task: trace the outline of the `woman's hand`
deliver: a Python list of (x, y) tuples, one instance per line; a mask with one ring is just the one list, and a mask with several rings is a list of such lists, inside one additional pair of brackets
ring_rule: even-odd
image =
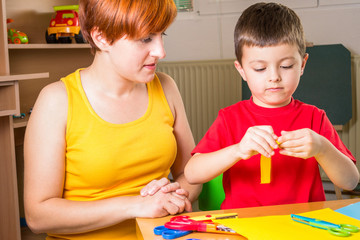
[(181, 213), (185, 210), (188, 211), (189, 205), (191, 209), (191, 204), (189, 200), (184, 195), (180, 195), (174, 192), (166, 193), (162, 191), (158, 191), (152, 195), (148, 195), (141, 198), (140, 207), (141, 208), (137, 213), (136, 217), (151, 217), (151, 218), (167, 216), (168, 214), (173, 215)]
[[(171, 183), (167, 178), (163, 178), (159, 180), (154, 180), (152, 181), (148, 184), (140, 191), (140, 195), (144, 197), (148, 196), (152, 196), (158, 192), (167, 193), (171, 194), (176, 198), (170, 198), (170, 200), (182, 210), (181, 212), (185, 211), (184, 210), (188, 211), (192, 211), (191, 203), (188, 199), (189, 194), (186, 190), (181, 188), (180, 183), (176, 182)], [(185, 205), (183, 207), (183, 201)], [(170, 211), (169, 214), (171, 214)]]
[[(148, 195), (153, 195), (157, 192), (163, 188), (168, 185), (171, 185), (171, 182), (166, 178), (162, 178), (159, 180), (153, 180), (149, 183), (140, 191), (140, 195), (144, 197)], [(176, 187), (177, 186), (170, 186), (172, 187), (168, 187), (165, 189), (170, 189), (168, 188), (175, 189), (172, 191), (174, 191), (178, 188), (180, 188), (180, 186)]]

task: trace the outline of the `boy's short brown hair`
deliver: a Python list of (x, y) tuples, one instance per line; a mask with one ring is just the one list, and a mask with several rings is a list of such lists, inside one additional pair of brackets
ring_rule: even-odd
[(93, 41), (90, 35), (91, 31), (97, 28), (103, 34), (110, 44), (124, 36), (131, 40), (145, 38), (150, 34), (165, 31), (175, 18), (177, 14), (176, 6), (173, 0), (79, 0), (79, 16), (82, 33), (84, 37), (91, 45), (93, 52), (99, 50)]
[(234, 35), (235, 51), (236, 57), (241, 65), (242, 51), (243, 46), (256, 46), (260, 47), (269, 46), (273, 46), (284, 43), (293, 44), (297, 45), (299, 52), (302, 57), (306, 55), (306, 43), (302, 25), (300, 19), (293, 10), (283, 5), (275, 3), (256, 3), (245, 10), (239, 18), (235, 28)]

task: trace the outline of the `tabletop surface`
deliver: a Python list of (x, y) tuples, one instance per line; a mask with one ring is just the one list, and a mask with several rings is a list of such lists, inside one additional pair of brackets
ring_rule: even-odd
[[(234, 213), (238, 213), (238, 217), (254, 217), (276, 215), (297, 214), (321, 209), (328, 208), (335, 210), (346, 206), (353, 203), (360, 202), (360, 198), (353, 199), (329, 201), (317, 202), (293, 204), (260, 207), (246, 208), (211, 211), (205, 211), (186, 213), (180, 215), (199, 216), (209, 214)], [(137, 234), (140, 240), (142, 238), (146, 240), (162, 240), (163, 238), (154, 234), (153, 230), (156, 226), (160, 226), (169, 221), (172, 216), (165, 217), (152, 219), (148, 218), (136, 218), (137, 228)], [(177, 240), (193, 238), (217, 240), (242, 240), (247, 239), (239, 235), (194, 232), (184, 237), (176, 238)]]

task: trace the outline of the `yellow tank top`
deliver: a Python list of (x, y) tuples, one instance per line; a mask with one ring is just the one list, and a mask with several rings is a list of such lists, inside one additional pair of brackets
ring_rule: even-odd
[[(68, 97), (68, 113), (66, 135), (65, 183), (64, 187), (63, 198), (78, 201), (91, 201), (113, 197), (138, 195), (141, 189), (152, 180), (169, 176), (170, 168), (174, 161), (177, 153), (176, 142), (173, 132), (174, 119), (165, 96), (160, 82), (157, 76), (147, 85), (149, 101), (146, 113), (135, 121), (123, 124), (114, 124), (105, 121), (98, 116), (91, 106), (82, 87), (79, 70), (61, 79), (66, 86)], [(49, 239), (136, 239), (135, 230), (135, 220), (129, 220), (111, 227), (82, 234), (60, 235), (47, 234)]]

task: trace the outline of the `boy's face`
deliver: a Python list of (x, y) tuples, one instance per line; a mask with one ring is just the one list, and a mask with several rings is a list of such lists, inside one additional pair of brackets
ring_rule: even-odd
[(251, 91), (254, 103), (262, 107), (273, 108), (285, 106), (290, 103), (292, 95), (295, 91), (298, 85), (306, 63), (308, 56), (307, 54), (303, 59), (298, 51), (296, 45), (280, 44), (281, 45), (261, 47), (253, 46), (243, 46), (242, 64), (235, 60), (235, 66), (244, 81), (246, 81)]

